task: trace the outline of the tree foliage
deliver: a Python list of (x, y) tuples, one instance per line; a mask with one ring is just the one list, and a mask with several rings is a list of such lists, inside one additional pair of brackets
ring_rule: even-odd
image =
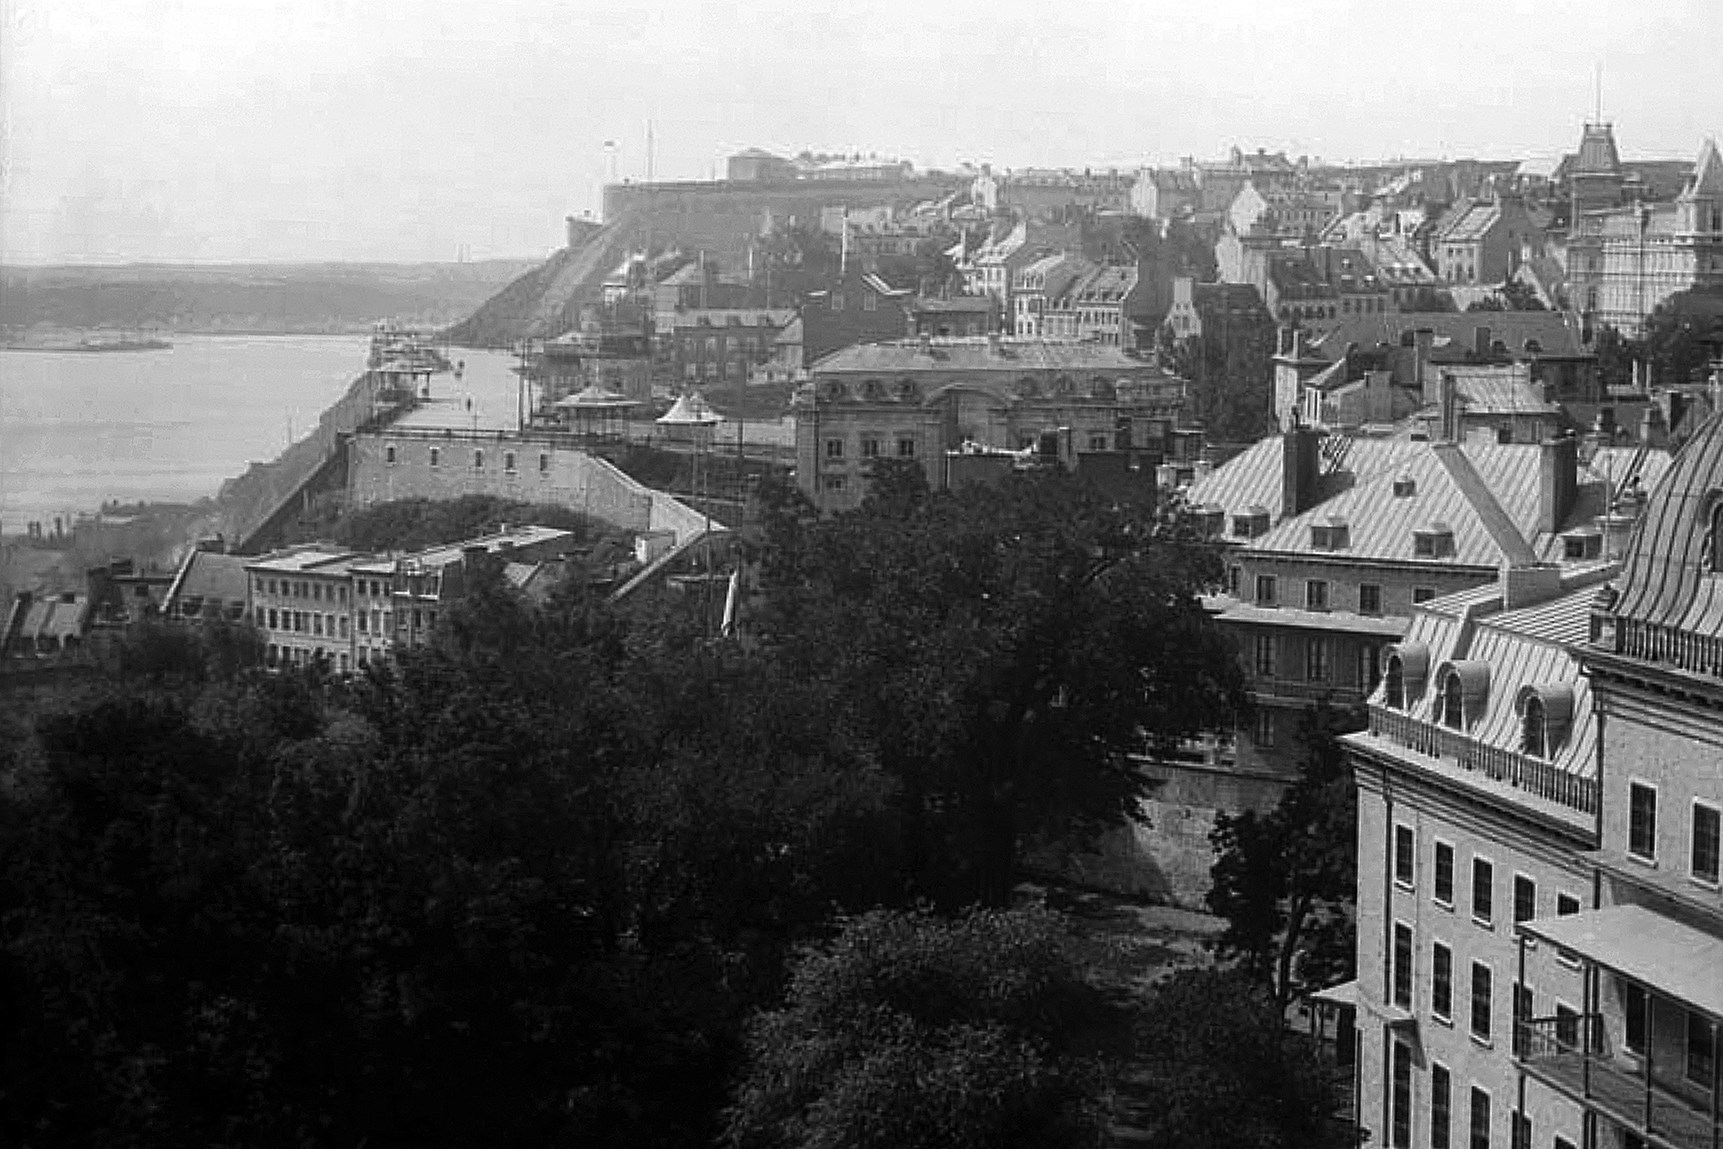
[(810, 951), (796, 967), (783, 1008), (763, 1013), (750, 1025), (748, 1067), (728, 1116), (728, 1142), (737, 1149), (803, 1149), (841, 1145), (861, 1149), (989, 1149), (1097, 1146), (1103, 1143), (1107, 1113), (1102, 1052), (1119, 1045), (1126, 1015), (1091, 981), (1089, 960), (1057, 916), (1042, 910), (976, 911), (951, 920), (920, 912), (874, 912), (847, 922), (834, 941)]
[(1215, 945), (1221, 955), (1235, 960), (1244, 974), (1273, 994), (1283, 1007), (1301, 992), (1322, 988), (1349, 975), (1353, 963), (1357, 852), (1356, 797), (1350, 767), (1337, 736), (1358, 726), (1355, 715), (1320, 707), (1305, 717), (1301, 735), (1307, 751), (1298, 777), (1270, 813), (1219, 814), (1211, 838), (1216, 853), (1207, 905), (1228, 924)]

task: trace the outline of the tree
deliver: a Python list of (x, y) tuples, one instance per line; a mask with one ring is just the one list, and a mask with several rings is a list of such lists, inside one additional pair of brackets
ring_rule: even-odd
[(1004, 912), (975, 911), (951, 920), (920, 912), (872, 912), (846, 922), (834, 940), (805, 954), (795, 970), (784, 1007), (757, 1015), (749, 1030), (747, 1067), (728, 1115), (727, 1141), (736, 1149), (802, 1149), (841, 1145), (859, 1149), (987, 1149), (1100, 1146), (1106, 1134), (1104, 1050), (1118, 1047), (1126, 1016), (1089, 979), (1089, 960), (1056, 914), (1032, 909)]
[(1707, 297), (1695, 292), (1681, 292), (1657, 304), (1644, 323), (1640, 347), (1641, 353), (1649, 368), (1651, 382), (1663, 385), (1676, 385), (1688, 382), (1708, 364), (1711, 352), (1702, 338), (1706, 331), (1706, 310), (1713, 312), (1712, 325), (1716, 323), (1715, 315), (1723, 314), (1723, 306), (1715, 302), (1715, 297)]
[(1321, 988), (1349, 975), (1353, 962), (1357, 853), (1356, 798), (1350, 766), (1337, 736), (1359, 726), (1357, 716), (1323, 706), (1306, 715), (1301, 734), (1307, 751), (1298, 777), (1270, 813), (1219, 814), (1211, 838), (1216, 854), (1207, 906), (1228, 923), (1215, 945), (1220, 955), (1234, 959), (1244, 974), (1267, 989), (1284, 1008), (1299, 992)]
[(1195, 597), (1219, 577), (1218, 559), (1204, 548), (1159, 540), (1150, 508), (1114, 504), (1063, 471), (1045, 471), (951, 492), (878, 496), (856, 512), (814, 521), (787, 499), (769, 513), (763, 572), (769, 605), (758, 634), (792, 676), (827, 682), (839, 707), (828, 719), (850, 730), (892, 781), (896, 837), (879, 848), (897, 850), (896, 862), (911, 893), (946, 905), (1007, 904), (1025, 847), (1054, 840), (1080, 845), (1133, 817), (1144, 784), (1131, 758), (1150, 744), (1164, 745), (1226, 722), (1241, 696), (1235, 660)]
[(1148, 1149), (1314, 1149), (1335, 1144), (1330, 1099), (1315, 1051), (1308, 1039), (1285, 1029), (1283, 1009), (1259, 983), (1232, 971), (1195, 970), (1179, 972), (1156, 988), (1140, 1012), (1132, 1070), (1123, 1087), (1126, 1123), (1139, 1130)]
[(1547, 308), (1535, 289), (1524, 281), (1517, 278), (1511, 278), (1502, 285), (1500, 296), (1509, 310), (1520, 311), (1541, 311)]

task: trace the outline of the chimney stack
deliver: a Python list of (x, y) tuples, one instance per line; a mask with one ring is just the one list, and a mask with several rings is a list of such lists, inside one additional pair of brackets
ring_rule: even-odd
[(1570, 433), (1544, 442), (1540, 445), (1539, 531), (1551, 534), (1558, 533), (1573, 507), (1577, 492), (1578, 439)]
[(1484, 324), (1474, 327), (1474, 351), (1477, 358), (1481, 361), (1487, 361), (1491, 355), (1492, 339), (1492, 329)]
[(1296, 424), (1283, 433), (1283, 484), (1282, 517), (1287, 518), (1300, 514), (1316, 505), (1320, 463), (1321, 432), (1314, 428)]
[(1431, 379), (1429, 369), (1434, 337), (1433, 328), (1418, 328), (1413, 334), (1413, 377), (1415, 384), (1421, 391), (1423, 403), (1427, 405), (1435, 404), (1440, 402), (1438, 382)]

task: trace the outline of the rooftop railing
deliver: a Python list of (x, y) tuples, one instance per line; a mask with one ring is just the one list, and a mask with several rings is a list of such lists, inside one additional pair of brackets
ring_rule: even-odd
[(1615, 653), (1645, 661), (1664, 664), (1686, 671), (1711, 677), (1723, 677), (1723, 638), (1695, 633), (1642, 620), (1621, 617), (1615, 621)]
[(1596, 779), (1580, 776), (1544, 760), (1478, 740), (1458, 730), (1446, 727), (1382, 706), (1370, 706), (1369, 733), (1429, 757), (1440, 759), (1550, 802), (1584, 814), (1597, 813), (1598, 789)]

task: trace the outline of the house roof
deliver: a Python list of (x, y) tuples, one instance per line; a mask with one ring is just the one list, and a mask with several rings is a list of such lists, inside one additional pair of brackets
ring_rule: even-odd
[(1723, 938), (1697, 930), (1651, 909), (1636, 904), (1620, 904), (1570, 916), (1537, 918), (1520, 926), (1523, 931), (1654, 989), (1657, 993), (1723, 1021), (1723, 980), (1717, 973), (1723, 966)]
[(1606, 123), (1587, 123), (1584, 127), (1574, 166), (1574, 174), (1619, 174), (1621, 165), (1611, 126)]
[[(1413, 312), (1383, 312), (1345, 318), (1326, 330), (1311, 344), (1312, 351), (1329, 360), (1343, 355), (1350, 345), (1365, 350), (1381, 344), (1398, 345), (1404, 333), (1428, 327), (1435, 335), (1437, 356), (1451, 348), (1460, 353), (1473, 347), (1477, 328), (1488, 328), (1492, 342), (1501, 341), (1512, 355), (1535, 354), (1544, 358), (1585, 358), (1591, 354), (1583, 344), (1577, 319), (1564, 311), (1510, 311), (1481, 313)], [(1527, 347), (1534, 342), (1539, 350), (1532, 352)]]
[[(88, 597), (83, 595), (57, 596), (33, 598), (23, 610), (23, 617), (13, 637), (13, 641), (34, 645), (40, 640), (45, 639), (59, 645), (82, 635), (89, 604)], [(14, 618), (19, 608), (16, 604), (13, 609)]]
[(193, 549), (186, 557), (164, 600), (164, 612), (170, 615), (181, 613), (181, 608), (196, 603), (203, 607), (216, 602), (242, 611), (249, 598), (247, 559), (242, 556)]
[(990, 296), (960, 296), (951, 298), (919, 297), (913, 301), (912, 306), (915, 311), (928, 313), (989, 313), (995, 304)]
[(246, 569), (270, 573), (340, 573), (339, 569), (319, 569), (333, 567), (343, 561), (364, 557), (354, 552), (328, 544), (310, 543), (296, 546), (262, 556), (245, 564)]
[(1635, 530), (1618, 584), (1621, 595), (1614, 608), (1618, 616), (1712, 637), (1723, 635), (1723, 580), (1709, 574), (1713, 493), (1723, 487), (1723, 415), (1715, 415), (1696, 431), (1660, 480), (1645, 480), (1650, 496)]
[(1723, 158), (1720, 154), (1715, 139), (1707, 138), (1687, 184), (1682, 193), (1684, 199), (1696, 196), (1723, 196)]
[(960, 370), (1006, 374), (1066, 370), (1127, 372), (1133, 375), (1157, 374), (1170, 377), (1162, 370), (1115, 347), (1094, 342), (1015, 338), (966, 337), (927, 340), (902, 340), (854, 345), (833, 352), (816, 362), (810, 370), (818, 376), (838, 373), (896, 375)]
[(1473, 201), (1463, 205), (1459, 205), (1442, 221), (1436, 237), (1437, 242), (1448, 243), (1474, 242), (1483, 238), (1503, 217), (1499, 203), (1492, 201)]

